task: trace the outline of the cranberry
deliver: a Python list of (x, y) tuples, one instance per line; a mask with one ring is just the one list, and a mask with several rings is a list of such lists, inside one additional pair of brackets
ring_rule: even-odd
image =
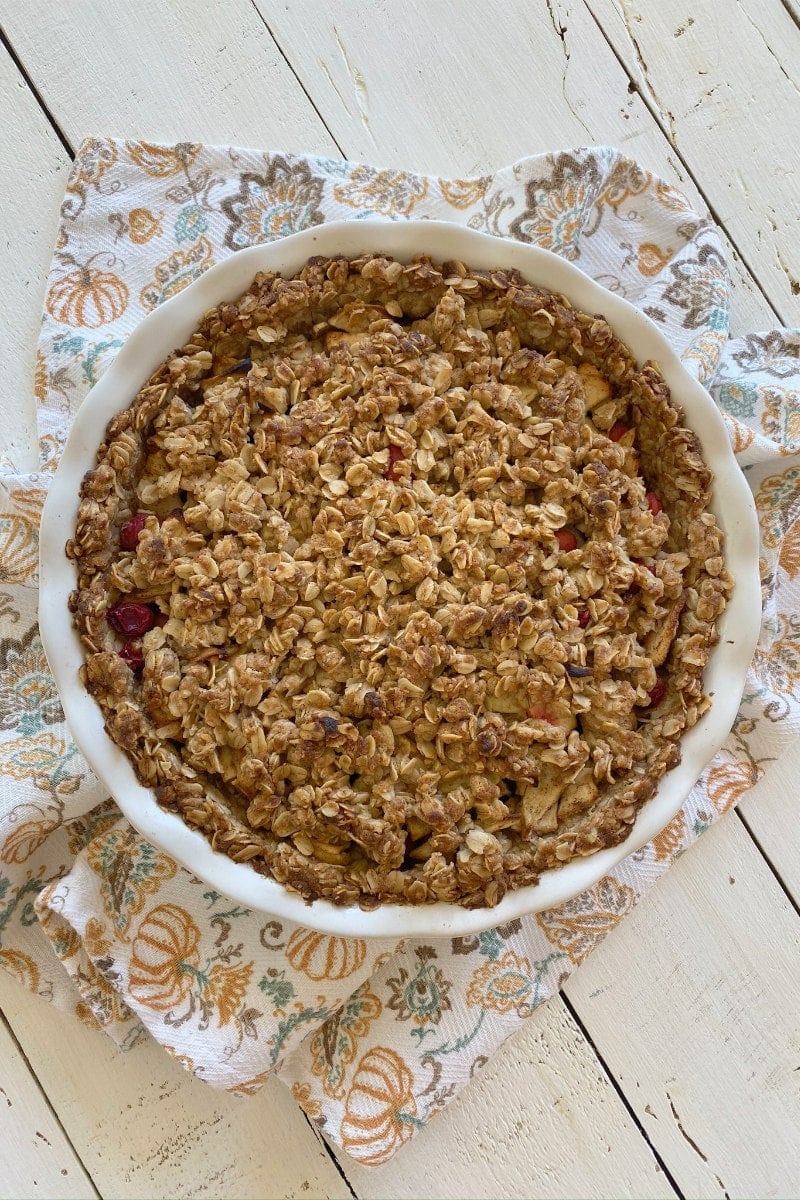
[(570, 529), (566, 528), (557, 531), (555, 535), (559, 546), (559, 549), (564, 552), (569, 552), (577, 548), (578, 543), (576, 534)]
[(123, 645), (119, 652), (119, 656), (130, 668), (136, 674), (140, 673), (144, 667), (144, 655), (140, 642), (130, 642)]
[(147, 513), (137, 513), (121, 526), (119, 538), (120, 545), (122, 549), (132, 551), (136, 549), (140, 533), (144, 529), (147, 517)]
[(557, 725), (556, 719), (551, 715), (546, 707), (542, 704), (538, 704), (527, 710), (526, 714), (528, 718), (542, 720), (551, 725)]
[(657, 495), (653, 492), (647, 492), (645, 498), (650, 512), (654, 515), (658, 515), (663, 510), (663, 506)]
[(396, 479), (395, 468), (396, 463), (406, 458), (404, 452), (396, 445), (390, 443), (389, 450), (389, 461), (384, 477), (392, 480)]
[(590, 611), (586, 608), (581, 608), (578, 613), (578, 619), (580, 628), (585, 628), (588, 624), (590, 620)]
[(653, 688), (649, 693), (650, 707), (654, 708), (658, 706), (664, 698), (666, 690), (664, 682), (659, 679)]
[(107, 620), (114, 630), (126, 640), (130, 640), (141, 636), (153, 627), (155, 623), (155, 614), (149, 606), (134, 602), (122, 602), (107, 612)]
[(163, 612), (157, 611), (154, 617), (154, 626), (160, 628), (166, 625), (169, 619), (169, 616)]
[(617, 442), (629, 431), (629, 427), (621, 420), (617, 420), (611, 427), (607, 434), (612, 441)]

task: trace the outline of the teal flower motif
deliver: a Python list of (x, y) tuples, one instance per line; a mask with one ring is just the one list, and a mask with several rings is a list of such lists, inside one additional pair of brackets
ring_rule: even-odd
[(181, 211), (176, 219), (174, 232), (177, 244), (196, 241), (208, 228), (208, 222), (206, 214), (200, 206), (195, 204), (190, 204)]
[(719, 399), (722, 406), (731, 416), (745, 420), (753, 418), (756, 414), (759, 398), (759, 387), (751, 381), (740, 380), (726, 383), (719, 390)]
[(275, 969), (270, 969), (262, 978), (258, 986), (263, 993), (272, 999), (274, 1007), (277, 1011), (285, 1010), (290, 1001), (295, 998), (295, 991), (291, 982), (283, 977), (283, 972), (278, 973)]
[(21, 639), (4, 639), (0, 644), (0, 729), (11, 730), (28, 737), (33, 737), (47, 726), (63, 721), (63, 713), (58, 695), (45, 658), (42, 645), (35, 626)]
[(445, 978), (440, 968), (433, 965), (432, 961), (436, 956), (436, 951), (431, 947), (421, 946), (416, 951), (418, 966), (413, 976), (402, 966), (396, 976), (387, 980), (387, 986), (391, 994), (387, 1007), (396, 1012), (399, 1020), (412, 1020), (417, 1027), (438, 1025), (444, 1012), (451, 1008), (449, 996), (451, 985)]

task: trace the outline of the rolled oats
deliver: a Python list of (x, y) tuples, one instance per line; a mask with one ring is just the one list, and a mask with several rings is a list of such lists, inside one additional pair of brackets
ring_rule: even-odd
[[(561, 297), (527, 284), (513, 271), (485, 272), (421, 257), (406, 266), (377, 255), (312, 261), (294, 278), (260, 274), (242, 298), (209, 311), (188, 345), (173, 354), (109, 426), (94, 469), (84, 480), (75, 537), (66, 548), (79, 570), (71, 608), (85, 648), (84, 682), (103, 710), (107, 728), (162, 805), (205, 833), (215, 848), (303, 894), (341, 904), (449, 900), (471, 907), (496, 904), (508, 889), (535, 882), (541, 871), (622, 841), (661, 776), (679, 761), (678, 740), (708, 706), (701, 679), (730, 588), (719, 527), (709, 509), (711, 475), (654, 362), (640, 368), (603, 319), (576, 311)], [(150, 613), (143, 636), (123, 645), (111, 619), (123, 602)]]

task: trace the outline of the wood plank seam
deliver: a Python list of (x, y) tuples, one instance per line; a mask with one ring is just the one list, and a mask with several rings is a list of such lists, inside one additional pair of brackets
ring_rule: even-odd
[(668, 1183), (679, 1200), (685, 1200), (684, 1194), (666, 1164), (662, 1156), (655, 1147), (648, 1133), (598, 1048), (580, 1016), (562, 988), (558, 994), (576, 1025), (581, 1032), (599, 1067), (610, 1083), (642, 1138), (646, 1144)]
[(6, 1016), (4, 1011), (0, 1008), (0, 1020), (41, 1095), (44, 1102), (52, 1117), (91, 1184), (94, 1195), (98, 1200), (102, 1200), (102, 1196), (95, 1184), (92, 1174), (68, 1133), (40, 1080), (38, 1075)]
[(305, 1112), (301, 1108), (302, 1115), (314, 1136), (328, 1155), (332, 1163), (348, 1190), (353, 1200), (359, 1200), (358, 1194), (354, 1189), (343, 1168), (337, 1158), (334, 1149), (329, 1145), (316, 1126)]
[(347, 157), (339, 141), (335, 136), (320, 110), (313, 99), (267, 21), (256, 5), (255, 0), (250, 0), (252, 7), (284, 61), (287, 67), (296, 80), (303, 93), (330, 137), (336, 146), (343, 159)]
[(784, 324), (780, 314), (762, 285), (757, 274), (709, 198), (706, 191), (677, 145), (674, 134), (674, 119), (669, 111), (662, 113), (658, 97), (649, 81), (646, 65), (639, 46), (624, 14), (624, 8), (620, 10), (644, 79), (648, 86), (647, 91), (643, 90), (638, 81), (634, 78), (610, 37), (588, 4), (583, 0), (585, 7), (619, 65), (630, 81), (629, 88), (637, 93), (671, 147), (678, 160), (700, 195), (714, 222), (725, 234), (753, 283), (763, 298), (779, 325)]
[(12, 62), (20, 74), (32, 96), (40, 108), (70, 160), (74, 160), (75, 152), (63, 130), (47, 106), (42, 96), (10, 42), (2, 26), (0, 26), (0, 44), (6, 51)]
[(795, 912), (800, 918), (800, 905), (788, 886), (777, 868), (772, 862), (769, 855), (750, 825), (746, 817), (737, 807), (733, 810), (760, 854)]

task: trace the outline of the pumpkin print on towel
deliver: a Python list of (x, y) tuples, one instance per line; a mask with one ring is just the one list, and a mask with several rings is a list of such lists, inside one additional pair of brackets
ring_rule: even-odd
[(345, 1112), (341, 1126), (342, 1147), (353, 1157), (365, 1165), (376, 1166), (388, 1161), (401, 1146), (412, 1137), (417, 1123), (417, 1105), (413, 1090), (413, 1074), (404, 1060), (398, 1053), (388, 1047), (378, 1046), (367, 1052), (359, 1063), (347, 1096)]
[(45, 303), (47, 311), (58, 323), (71, 327), (96, 329), (118, 320), (128, 307), (129, 289), (120, 277), (107, 269), (92, 265), (98, 259), (106, 259), (106, 267), (116, 265), (114, 255), (96, 254), (84, 264), (78, 264), (71, 255), (63, 255), (60, 260), (66, 265), (72, 265), (73, 269), (54, 281), (49, 288)]
[(139, 925), (133, 945), (129, 977), (129, 992), (135, 1001), (157, 1011), (167, 1011), (177, 1008), (190, 994), (199, 964), (200, 930), (185, 909), (171, 902), (153, 908)]
[(291, 966), (315, 981), (331, 980), (336, 981), (346, 978), (359, 970), (365, 961), (367, 950), (366, 942), (361, 939), (350, 939), (324, 935), (303, 927), (299, 927), (294, 930), (287, 944), (286, 955)]

